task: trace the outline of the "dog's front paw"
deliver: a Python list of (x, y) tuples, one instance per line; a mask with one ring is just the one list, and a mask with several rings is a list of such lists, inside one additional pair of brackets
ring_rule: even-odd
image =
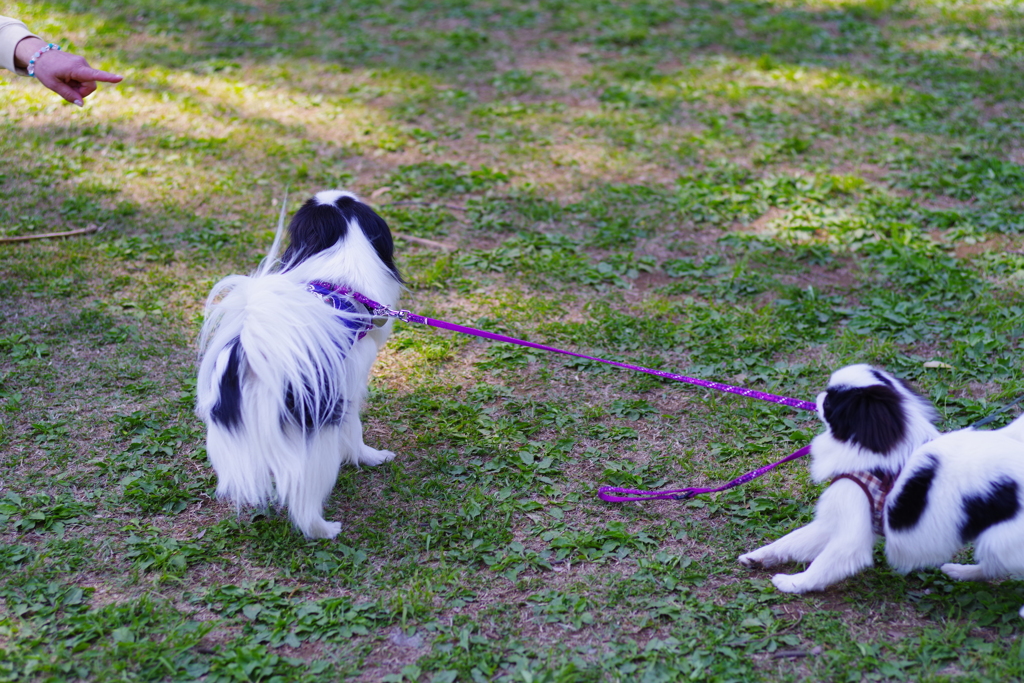
[(358, 464), (372, 467), (377, 466), (383, 463), (391, 460), (395, 458), (395, 453), (385, 450), (380, 450), (364, 445), (363, 446), (359, 455)]
[(756, 551), (742, 555), (738, 558), (738, 562), (745, 567), (752, 569), (764, 568), (764, 562), (756, 555)]
[(800, 575), (778, 574), (772, 577), (772, 583), (779, 591), (787, 593), (803, 593), (808, 590), (800, 579)]

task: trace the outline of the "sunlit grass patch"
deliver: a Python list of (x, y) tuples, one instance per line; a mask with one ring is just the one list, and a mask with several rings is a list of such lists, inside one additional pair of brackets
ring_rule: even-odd
[(784, 7), (799, 7), (824, 12), (848, 12), (854, 15), (873, 18), (878, 17), (897, 7), (898, 3), (894, 0), (783, 0), (771, 2), (773, 5)]
[[(228, 197), (237, 196), (242, 185), (268, 186), (268, 192), (280, 192), (282, 186), (294, 183), (340, 186), (359, 181), (345, 160), (365, 147), (385, 153), (396, 152), (413, 140), (389, 121), (387, 115), (344, 94), (339, 98), (265, 86), (268, 78), (302, 79), (299, 73), (284, 74), (279, 66), (272, 74), (257, 68), (250, 73), (207, 76), (161, 69), (127, 70), (128, 79), (122, 88), (113, 88), (85, 112), (69, 112), (66, 122), (75, 128), (79, 121), (95, 123), (95, 138), (67, 138), (75, 144), (53, 159), (66, 170), (64, 177), (80, 176), (83, 182), (114, 176), (133, 180), (125, 193), (132, 202), (151, 204), (173, 199), (187, 205), (201, 206), (208, 191)], [(50, 135), (51, 118), (24, 117), (23, 103), (15, 98), (8, 103), (27, 131), (38, 125), (40, 138)], [(322, 73), (308, 77), (332, 84), (343, 92), (359, 91), (358, 80), (342, 72)], [(30, 102), (49, 100), (39, 88), (17, 83), (9, 89), (26, 92)]]
[(890, 102), (894, 95), (893, 86), (845, 69), (838, 69), (803, 63), (794, 63), (781, 58), (763, 55), (752, 59), (715, 57), (698, 61), (680, 72), (659, 73), (650, 79), (651, 84), (664, 95), (674, 94), (691, 102), (704, 94), (713, 94), (732, 102), (742, 101), (758, 95), (777, 97), (783, 93), (799, 93), (820, 98), (829, 97), (853, 103)]

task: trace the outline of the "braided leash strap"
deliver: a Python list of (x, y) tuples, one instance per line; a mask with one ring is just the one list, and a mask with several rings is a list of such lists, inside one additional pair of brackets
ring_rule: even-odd
[(388, 306), (384, 306), (357, 292), (341, 287), (336, 291), (350, 296), (369, 308), (375, 316), (385, 316), (397, 318), (406, 322), (426, 325), (459, 333), (575, 357), (644, 373), (672, 380), (699, 386), (804, 410), (815, 411), (817, 406), (812, 402), (772, 394), (755, 390), (677, 374), (626, 363), (604, 359), (532, 342), (414, 314), (406, 310), (396, 310)]

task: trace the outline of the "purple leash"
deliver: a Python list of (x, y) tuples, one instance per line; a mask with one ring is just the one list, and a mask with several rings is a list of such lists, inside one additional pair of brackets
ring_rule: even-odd
[[(334, 290), (338, 294), (350, 296), (368, 308), (373, 316), (396, 318), (406, 322), (417, 323), (496, 341), (505, 342), (584, 359), (686, 383), (809, 411), (816, 411), (817, 407), (815, 403), (702, 379), (694, 378), (635, 365), (593, 357), (553, 347), (413, 314), (407, 310), (397, 310), (374, 301), (359, 293), (344, 287), (339, 287)], [(810, 452), (810, 446), (806, 446), (780, 460), (747, 473), (721, 486), (714, 488), (699, 488), (695, 487), (660, 491), (648, 491), (606, 486), (599, 488), (599, 497), (608, 502), (625, 502), (666, 499), (671, 500), (685, 500), (700, 494), (713, 493), (730, 489), (762, 476), (783, 463), (805, 456)]]
[(719, 487), (709, 488), (692, 487), (679, 489), (656, 491), (649, 491), (625, 488), (605, 486), (599, 489), (599, 498), (608, 502), (630, 502), (650, 500), (686, 500), (698, 495), (724, 491), (746, 483), (762, 476), (783, 463), (806, 456), (810, 451), (809, 445), (780, 460), (747, 473)]
[(352, 291), (344, 287), (339, 287), (336, 291), (344, 295), (348, 295), (369, 308), (374, 316), (394, 317), (406, 322), (417, 323), (501, 342), (505, 342), (584, 359), (645, 373), (664, 378), (717, 390), (769, 402), (810, 411), (816, 411), (815, 403), (702, 379), (694, 378), (641, 366), (603, 359), (477, 329), (430, 318), (414, 314), (407, 310), (396, 310), (378, 303), (357, 292)]

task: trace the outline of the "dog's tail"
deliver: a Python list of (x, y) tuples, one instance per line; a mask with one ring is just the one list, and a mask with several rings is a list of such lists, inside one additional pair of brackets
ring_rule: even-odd
[(274, 239), (266, 257), (260, 263), (254, 276), (259, 277), (266, 275), (274, 271), (279, 264), (279, 256), (284, 237), (286, 230), (285, 219), (288, 201), (288, 192), (286, 190), (283, 198), (279, 215), (279, 219)]
[(287, 490), (297, 483), (295, 470), (300, 467), (312, 440), (305, 437), (329, 425), (340, 425), (348, 408), (346, 366), (344, 362), (357, 338), (357, 331), (369, 324), (369, 315), (335, 308), (286, 275), (258, 271), (254, 276), (229, 276), (215, 285), (207, 301), (206, 316), (200, 338), (201, 358), (197, 384), (197, 414), (208, 424), (208, 455), (218, 475), (218, 494), (242, 505), (264, 505), (275, 496), (283, 505), (302, 492)]

